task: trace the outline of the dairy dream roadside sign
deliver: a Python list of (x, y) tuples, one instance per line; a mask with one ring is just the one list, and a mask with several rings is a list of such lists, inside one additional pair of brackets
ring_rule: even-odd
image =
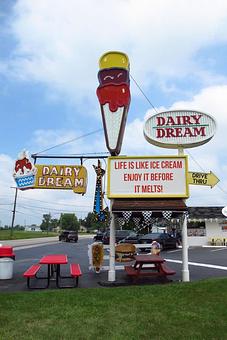
[(160, 156), (156, 157), (108, 157), (108, 173), (107, 194), (108, 198), (125, 198), (136, 197), (145, 198), (178, 197), (185, 198), (189, 197), (188, 185), (187, 181), (188, 163), (187, 156)]
[(22, 190), (31, 189), (56, 189), (73, 190), (73, 192), (80, 194), (85, 194), (87, 186), (87, 171), (85, 167), (77, 165), (34, 165), (32, 161), (29, 156), (28, 152), (24, 151), (19, 156), (15, 163), (14, 171), (13, 175), (18, 189)]
[(216, 124), (214, 119), (210, 115), (198, 111), (186, 110), (176, 110), (174, 111), (169, 111), (158, 113), (146, 119), (144, 126), (144, 135), (147, 141), (152, 144), (160, 147), (169, 148), (189, 148), (196, 147), (203, 144), (207, 143), (214, 135), (216, 128)]

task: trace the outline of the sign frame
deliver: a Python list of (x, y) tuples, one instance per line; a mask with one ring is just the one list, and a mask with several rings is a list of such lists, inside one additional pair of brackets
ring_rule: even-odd
[(186, 110), (172, 110), (160, 112), (146, 118), (143, 129), (144, 137), (149, 143), (159, 147), (172, 149), (187, 148), (193, 148), (204, 144), (210, 141), (214, 137), (216, 130), (216, 121), (210, 114), (195, 110)]
[[(107, 196), (109, 199), (120, 198), (144, 198), (142, 199), (149, 198), (185, 198), (185, 199), (189, 197), (189, 186), (187, 172), (188, 174), (188, 158), (186, 154), (181, 156), (177, 155), (169, 155), (167, 156), (128, 156), (108, 157), (107, 178)], [(184, 183), (182, 185), (184, 188), (181, 193), (144, 193), (126, 193), (116, 194), (116, 192), (112, 192), (111, 185), (111, 165), (113, 161), (129, 162), (129, 160), (134, 161), (146, 161), (144, 160), (153, 161), (157, 161), (164, 160), (168, 161), (173, 160), (183, 160), (184, 165), (182, 169), (182, 175), (184, 179)], [(147, 169), (151, 171), (155, 169), (153, 169)]]
[(13, 174), (14, 179), (19, 190), (38, 189), (68, 190), (71, 190), (75, 193), (84, 195), (86, 193), (87, 187), (88, 178), (87, 173), (87, 169), (82, 165), (77, 165), (69, 164), (71, 165), (55, 164), (33, 164), (33, 162), (30, 158), (28, 151), (23, 150), (18, 156), (18, 158), (15, 163)]

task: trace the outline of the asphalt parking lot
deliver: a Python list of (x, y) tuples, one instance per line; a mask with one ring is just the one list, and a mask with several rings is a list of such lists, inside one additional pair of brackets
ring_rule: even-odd
[[(13, 279), (5, 280), (0, 280), (0, 292), (15, 291), (27, 291), (26, 280), (23, 276), (24, 271), (31, 265), (38, 262), (41, 257), (48, 254), (68, 254), (69, 263), (79, 263), (83, 274), (79, 281), (79, 287), (83, 288), (104, 287), (112, 286), (108, 282), (108, 271), (102, 271), (99, 275), (89, 269), (88, 250), (88, 245), (92, 243), (92, 237), (80, 237), (78, 243), (71, 243), (59, 242), (57, 239), (50, 242), (42, 241), (37, 244), (26, 244), (26, 242), (18, 243), (13, 245), (16, 258), (14, 265), (14, 272)], [(207, 248), (197, 247), (189, 247), (189, 265), (190, 281), (200, 280), (215, 277), (227, 277), (227, 247), (211, 247)], [(182, 249), (171, 250), (163, 251), (160, 255), (168, 261), (168, 265), (176, 271), (175, 275), (171, 277), (171, 282), (180, 282), (182, 278)], [(118, 268), (122, 268), (116, 262), (116, 281), (113, 286), (129, 285), (132, 284), (128, 277), (126, 276), (125, 271)], [(146, 278), (138, 281), (138, 284), (151, 284), (158, 283), (152, 278)], [(108, 260), (105, 260), (104, 265), (108, 265)], [(67, 272), (69, 269), (67, 264), (65, 271)]]

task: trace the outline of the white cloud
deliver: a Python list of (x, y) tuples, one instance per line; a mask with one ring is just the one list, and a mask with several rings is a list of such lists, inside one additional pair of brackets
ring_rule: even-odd
[(219, 0), (215, 2), (182, 0), (160, 1), (113, 0), (109, 1), (78, 1), (68, 0), (66, 4), (59, 0), (41, 0), (37, 1), (21, 0), (15, 4), (15, 15), (12, 22), (12, 32), (17, 41), (17, 45), (10, 64), (11, 72), (19, 78), (46, 83), (49, 88), (65, 95), (65, 100), (69, 100), (75, 103), (86, 98), (91, 102), (95, 100), (95, 89), (97, 85), (98, 60), (101, 54), (109, 50), (124, 50), (130, 57), (132, 75), (146, 86), (156, 78), (161, 83), (170, 77), (180, 77), (190, 74), (199, 77), (203, 77), (201, 66), (196, 63), (195, 58), (196, 53), (205, 47), (227, 42), (227, 4), (225, 0)]

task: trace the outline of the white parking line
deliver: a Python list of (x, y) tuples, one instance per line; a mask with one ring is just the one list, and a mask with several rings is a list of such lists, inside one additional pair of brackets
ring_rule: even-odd
[(48, 246), (60, 243), (58, 241), (56, 242), (46, 243), (42, 243), (30, 245), (19, 246), (15, 247), (14, 248), (15, 251), (26, 249), (38, 247), (44, 246)]
[[(215, 265), (199, 263), (191, 262), (188, 263), (188, 264), (193, 266), (204, 267), (209, 268), (222, 270), (227, 271), (227, 267)], [(166, 259), (167, 262), (177, 263), (182, 264), (182, 261), (180, 260), (176, 260)], [(115, 268), (115, 270), (123, 270), (124, 268), (124, 266), (122, 265), (116, 265)], [(102, 270), (109, 270), (109, 266), (102, 266)], [(89, 266), (89, 270), (93, 269), (93, 267), (91, 266)]]
[(41, 259), (39, 258), (30, 258), (26, 259), (16, 260), (17, 263), (21, 263), (34, 261), (38, 261)]
[[(226, 270), (227, 272), (227, 267), (215, 265), (208, 264), (198, 263), (192, 262), (188, 262), (189, 265), (197, 266), (202, 267), (211, 268), (215, 269)], [(176, 263), (182, 264), (182, 261), (180, 260), (176, 260), (166, 259), (166, 261)]]
[(227, 249), (226, 247), (224, 248), (220, 248), (212, 250), (210, 251), (213, 252), (225, 250)]
[(168, 251), (168, 253), (173, 253), (178, 252), (183, 250), (181, 249), (178, 249), (174, 250)]

